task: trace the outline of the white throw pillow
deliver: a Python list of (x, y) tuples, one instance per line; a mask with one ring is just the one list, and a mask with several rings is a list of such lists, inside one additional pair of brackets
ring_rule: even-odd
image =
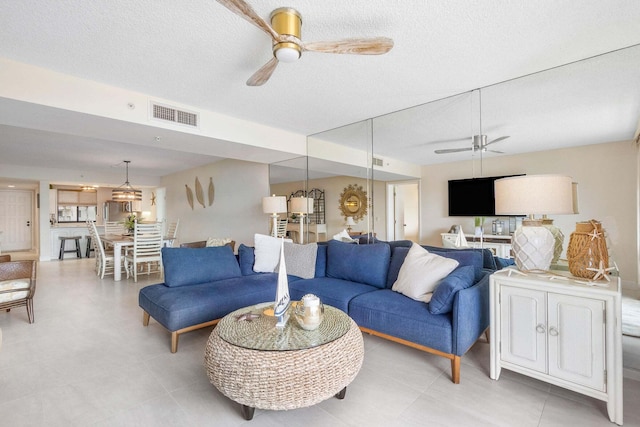
[(458, 266), (458, 261), (430, 253), (414, 241), (400, 269), (397, 279), (391, 289), (417, 301), (429, 302), (438, 283)]
[(336, 240), (349, 243), (356, 241), (350, 237), (346, 229), (340, 232), (332, 237), (333, 240)]
[[(255, 260), (253, 270), (256, 272), (274, 272), (279, 262), (281, 245), (283, 239), (261, 234), (254, 234)], [(285, 242), (292, 242), (292, 239), (284, 239)]]

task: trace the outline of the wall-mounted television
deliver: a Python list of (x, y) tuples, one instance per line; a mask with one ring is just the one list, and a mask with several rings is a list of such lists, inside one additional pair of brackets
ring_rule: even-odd
[(510, 176), (520, 176), (518, 175), (510, 175), (506, 176), (501, 176), (451, 180), (448, 181), (448, 212), (449, 216), (482, 216), (486, 217), (495, 215), (494, 181), (498, 179)]

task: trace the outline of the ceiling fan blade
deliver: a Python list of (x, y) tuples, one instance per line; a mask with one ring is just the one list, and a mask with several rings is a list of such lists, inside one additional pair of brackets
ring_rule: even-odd
[(450, 149), (440, 149), (433, 151), (437, 154), (457, 153), (458, 152), (470, 151), (473, 149), (470, 147), (466, 147), (468, 148)]
[(491, 144), (493, 144), (497, 142), (501, 141), (510, 137), (511, 136), (504, 136), (497, 138), (485, 144), (485, 147)]
[(279, 62), (274, 56), (270, 61), (269, 61), (257, 71), (247, 80), (246, 84), (249, 86), (260, 86), (264, 84), (271, 76)]
[(465, 138), (455, 138), (436, 140), (414, 144), (410, 145), (409, 147), (421, 146), (428, 145), (440, 144), (458, 142), (464, 141), (468, 141), (472, 138), (468, 137), (463, 137)]
[(347, 39), (336, 41), (327, 41), (304, 43), (302, 46), (303, 50), (325, 53), (350, 54), (377, 55), (386, 53), (391, 50), (394, 44), (392, 39), (384, 37), (378, 37), (374, 38), (359, 38)]
[(278, 39), (279, 35), (265, 20), (258, 15), (252, 7), (243, 0), (216, 0), (222, 5), (231, 11), (248, 21), (268, 34), (274, 40)]
[(500, 154), (504, 154), (504, 152), (495, 150), (486, 150), (489, 152)]

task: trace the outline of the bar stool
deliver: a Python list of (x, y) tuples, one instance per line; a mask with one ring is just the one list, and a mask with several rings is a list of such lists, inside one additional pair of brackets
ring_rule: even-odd
[(86, 259), (91, 257), (91, 252), (94, 252), (94, 249), (92, 245), (92, 238), (89, 234), (87, 237), (87, 244), (85, 254)]
[[(64, 253), (76, 253), (77, 258), (82, 258), (80, 243), (81, 236), (59, 236), (61, 243), (59, 256), (59, 260), (64, 260)], [(67, 250), (65, 246), (67, 240), (75, 240), (75, 249)]]

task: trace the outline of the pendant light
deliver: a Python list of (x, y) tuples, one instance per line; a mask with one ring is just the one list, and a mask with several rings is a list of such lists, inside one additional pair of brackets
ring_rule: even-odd
[(128, 175), (128, 168), (130, 161), (125, 160), (123, 161), (126, 165), (126, 179), (125, 183), (121, 186), (117, 188), (112, 190), (112, 199), (116, 201), (142, 201), (142, 191), (134, 188), (130, 185)]

